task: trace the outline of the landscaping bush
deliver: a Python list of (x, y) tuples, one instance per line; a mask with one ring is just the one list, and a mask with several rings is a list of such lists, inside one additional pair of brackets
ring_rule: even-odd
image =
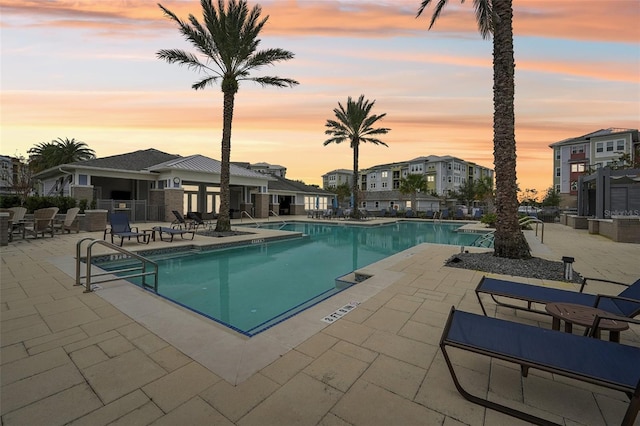
[(16, 195), (8, 195), (4, 196), (0, 196), (0, 208), (9, 208), (19, 206), (21, 205), (20, 198), (20, 196)]
[(494, 213), (486, 213), (481, 217), (480, 222), (486, 224), (490, 227), (495, 227), (495, 224), (497, 220), (497, 215)]
[(36, 210), (44, 208), (53, 207), (59, 207), (59, 213), (66, 213), (67, 210), (76, 206), (76, 200), (71, 197), (59, 197), (61, 196), (54, 197), (44, 196), (46, 197), (36, 196), (28, 197), (26, 201), (25, 206), (28, 212), (32, 213)]

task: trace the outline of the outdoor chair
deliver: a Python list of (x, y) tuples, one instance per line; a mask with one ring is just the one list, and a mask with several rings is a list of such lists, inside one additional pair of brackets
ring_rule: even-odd
[(202, 218), (201, 214), (198, 212), (188, 212), (187, 215), (186, 220), (190, 226), (195, 231), (198, 227), (202, 226), (203, 228), (206, 227), (210, 227), (209, 223), (205, 222)]
[(148, 244), (150, 235), (142, 232), (139, 232), (137, 227), (131, 227), (129, 221), (128, 215), (125, 213), (111, 213), (109, 217), (110, 228), (104, 231), (103, 239), (105, 239), (108, 232), (110, 235), (112, 245), (114, 242), (114, 237), (120, 237), (120, 246), (122, 246), (125, 238), (130, 239), (135, 236), (137, 242), (140, 243), (142, 238), (142, 243)]
[(473, 219), (478, 220), (480, 220), (482, 216), (482, 210), (480, 209), (475, 209), (473, 213)]
[(171, 223), (172, 228), (173, 227), (180, 227), (184, 226), (186, 230), (187, 229), (190, 229), (194, 224), (192, 220), (188, 220), (179, 212), (173, 209), (172, 213), (174, 214), (175, 218)]
[[(165, 241), (172, 242), (174, 238), (174, 235), (180, 235), (181, 239), (185, 239), (184, 234), (191, 234), (191, 240), (193, 240), (195, 236), (195, 230), (178, 229), (174, 228), (157, 226), (152, 228), (153, 231), (158, 232), (159, 237), (161, 241)], [(164, 236), (163, 238), (163, 233), (167, 235), (166, 240)]]
[(54, 234), (53, 221), (59, 209), (56, 207), (49, 207), (36, 210), (34, 212), (32, 221), (27, 221), (23, 222), (22, 235), (24, 239), (27, 234), (33, 235), (36, 239), (40, 233), (44, 237), (45, 233), (49, 233), (53, 238)]
[(333, 211), (332, 209), (328, 209), (324, 211), (323, 210), (322, 217), (324, 219), (331, 219), (333, 216)]
[[(623, 344), (541, 328), (535, 326), (459, 311), (452, 307), (440, 341), (440, 347), (455, 386), (460, 394), (469, 401), (523, 420), (534, 424), (551, 425), (555, 423), (509, 406), (469, 393), (461, 384), (453, 365), (461, 365), (462, 361), (452, 362), (448, 348), (455, 348), (520, 365), (521, 375), (527, 377), (529, 368), (536, 369), (626, 393), (630, 400), (629, 404), (621, 424), (625, 426), (633, 425), (640, 407), (640, 348)], [(592, 328), (595, 332), (601, 318), (596, 317)], [(629, 322), (640, 324), (639, 320), (623, 319)], [(621, 319), (618, 317), (605, 317), (609, 319)]]
[(405, 218), (413, 218), (415, 217), (415, 213), (410, 209), (405, 211)]
[(434, 212), (431, 210), (427, 210), (425, 214), (425, 218), (428, 219), (433, 219), (434, 217)]
[[(548, 312), (534, 308), (534, 304), (561, 303), (571, 303), (598, 308), (619, 316), (631, 318), (640, 314), (640, 278), (631, 285), (610, 280), (593, 278), (584, 278), (579, 291), (571, 291), (490, 278), (484, 276), (475, 290), (483, 312), (487, 316), (480, 294), (488, 294), (498, 306), (506, 307), (546, 314)], [(616, 295), (594, 294), (582, 293), (589, 281), (597, 281), (625, 286), (624, 290)], [(497, 298), (513, 299), (526, 302), (526, 306), (506, 302)]]
[(77, 219), (77, 215), (80, 209), (76, 207), (67, 210), (65, 218), (59, 221), (54, 221), (53, 228), (54, 226), (54, 231), (59, 231), (62, 233), (66, 232), (70, 233), (72, 229), (77, 233), (79, 233), (79, 222)]
[(454, 216), (454, 219), (459, 220), (461, 220), (465, 218), (464, 213), (462, 209), (457, 209)]
[(8, 237), (8, 241), (11, 242), (13, 238), (13, 225), (14, 211), (9, 209), (3, 209), (0, 209), (0, 212), (9, 214), (8, 219), (7, 229)]
[(9, 230), (10, 234), (9, 235), (9, 240), (12, 241), (13, 239), (13, 234), (17, 233), (18, 234), (22, 235), (22, 229), (24, 225), (24, 219), (27, 209), (24, 207), (12, 207), (6, 210), (13, 211), (13, 216), (10, 220), (10, 224), (11, 226)]
[(439, 219), (448, 219), (449, 217), (449, 211), (448, 209), (444, 209), (440, 211)]

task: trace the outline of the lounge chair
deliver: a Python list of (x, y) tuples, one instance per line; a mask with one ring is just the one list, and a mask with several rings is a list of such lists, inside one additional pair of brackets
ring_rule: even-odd
[[(499, 403), (471, 394), (464, 389), (457, 376), (447, 347), (450, 347), (483, 355), (520, 365), (523, 378), (527, 376), (528, 370), (532, 368), (627, 393), (630, 401), (622, 422), (622, 426), (632, 426), (637, 416), (640, 405), (640, 348), (562, 332), (456, 310), (452, 307), (440, 341), (440, 347), (455, 385), (460, 394), (469, 401), (523, 420), (532, 423), (542, 425), (554, 425), (550, 421)], [(627, 319), (627, 321), (640, 324), (638, 320)], [(601, 319), (596, 318), (595, 325)]]
[(174, 221), (171, 222), (171, 226), (174, 227), (180, 227), (180, 228), (184, 226), (185, 229), (189, 229), (194, 226), (193, 220), (188, 220), (179, 212), (173, 209), (172, 213), (173, 213), (175, 217)]
[(24, 219), (27, 209), (24, 207), (12, 207), (6, 210), (13, 212), (13, 216), (10, 219), (9, 237), (9, 241), (13, 241), (13, 234), (16, 233), (22, 235), (22, 229), (24, 226)]
[(66, 230), (69, 234), (73, 229), (77, 233), (79, 233), (79, 222), (76, 217), (80, 209), (76, 207), (67, 210), (66, 214), (64, 219), (59, 221), (54, 221), (53, 228), (54, 226), (54, 231), (59, 231), (63, 234)]
[(405, 213), (405, 218), (413, 218), (415, 217), (415, 213), (410, 209), (407, 209)]
[[(484, 276), (476, 288), (476, 294), (484, 314), (488, 315), (479, 295), (484, 294), (489, 294), (496, 304), (500, 306), (546, 314), (544, 310), (535, 309), (533, 303), (544, 304), (552, 302), (571, 303), (595, 307), (619, 316), (632, 318), (640, 314), (640, 279), (631, 285), (610, 280), (591, 278), (584, 278), (579, 291), (571, 291), (490, 278)], [(599, 281), (628, 287), (617, 295), (592, 294), (582, 293), (588, 281)], [(514, 299), (527, 302), (525, 306), (509, 303), (496, 299), (501, 298)]]
[(425, 218), (428, 219), (433, 219), (434, 217), (434, 212), (431, 210), (427, 210), (425, 214)]
[[(158, 226), (151, 228), (156, 232), (158, 232), (159, 237), (161, 241), (165, 241), (172, 242), (174, 238), (174, 235), (180, 235), (181, 239), (185, 239), (184, 234), (191, 234), (191, 240), (193, 240), (195, 236), (195, 229), (190, 230), (173, 228), (167, 227), (162, 227)], [(167, 238), (163, 237), (163, 233), (169, 236)]]
[(148, 244), (150, 235), (142, 232), (138, 232), (138, 227), (130, 227), (128, 216), (126, 213), (111, 213), (109, 218), (110, 228), (104, 231), (104, 235), (103, 237), (105, 240), (108, 232), (110, 235), (112, 245), (114, 242), (114, 236), (120, 238), (120, 246), (122, 246), (125, 238), (131, 239), (131, 237), (135, 237), (137, 242), (140, 243), (142, 238), (142, 243)]
[(195, 232), (195, 230), (200, 226), (209, 228), (210, 226), (208, 223), (203, 220), (201, 214), (198, 212), (188, 212), (187, 215), (186, 219), (187, 223), (190, 227), (191, 228), (187, 227), (187, 229), (189, 229), (193, 228)]
[(462, 209), (457, 209), (454, 216), (454, 219), (459, 220), (461, 220), (465, 218), (464, 213)]
[(22, 230), (23, 232), (23, 238), (25, 238), (26, 234), (30, 234), (37, 238), (40, 233), (44, 237), (45, 233), (49, 233), (53, 238), (54, 234), (53, 221), (59, 209), (56, 207), (48, 207), (50, 208), (45, 208), (34, 211), (33, 220), (24, 222)]

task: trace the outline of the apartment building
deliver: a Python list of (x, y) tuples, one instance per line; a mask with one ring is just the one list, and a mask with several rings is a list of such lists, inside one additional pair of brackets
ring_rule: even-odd
[(549, 147), (553, 149), (554, 161), (554, 169), (553, 184), (555, 189), (560, 193), (561, 201), (561, 206), (576, 208), (579, 189), (578, 183), (580, 176), (592, 173), (598, 169), (616, 164), (625, 153), (633, 161), (634, 157), (638, 155), (639, 146), (638, 129), (607, 128), (580, 136), (569, 138), (550, 144)]
[(380, 208), (397, 208), (402, 209), (411, 208), (408, 197), (399, 192), (401, 178), (405, 178), (410, 174), (421, 174), (425, 176), (427, 184), (426, 194), (420, 194), (416, 200), (418, 205), (411, 207), (415, 210), (437, 210), (438, 198), (431, 195), (445, 196), (456, 191), (469, 180), (478, 180), (486, 176), (493, 179), (494, 173), (492, 169), (452, 156), (442, 156), (430, 155), (415, 158), (411, 160), (374, 166), (360, 171), (359, 176), (359, 187), (363, 194), (364, 203), (362, 207), (375, 209)]
[(322, 175), (323, 183), (323, 189), (334, 188), (345, 183), (352, 187), (353, 177), (353, 171), (346, 169), (337, 169)]

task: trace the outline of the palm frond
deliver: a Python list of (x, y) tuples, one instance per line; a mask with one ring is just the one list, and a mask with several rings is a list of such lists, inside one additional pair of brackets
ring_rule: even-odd
[(169, 63), (176, 63), (180, 65), (184, 65), (191, 69), (199, 71), (206, 70), (210, 70), (210, 68), (201, 62), (198, 57), (191, 53), (178, 49), (160, 49), (156, 54), (157, 58), (162, 59)]
[(285, 78), (276, 77), (270, 76), (262, 76), (264, 77), (244, 78), (242, 79), (247, 80), (254, 81), (263, 86), (290, 87), (300, 84), (296, 80)]
[(194, 90), (198, 90), (206, 88), (206, 86), (211, 85), (212, 85), (221, 77), (217, 76), (208, 76), (193, 84), (192, 87)]

